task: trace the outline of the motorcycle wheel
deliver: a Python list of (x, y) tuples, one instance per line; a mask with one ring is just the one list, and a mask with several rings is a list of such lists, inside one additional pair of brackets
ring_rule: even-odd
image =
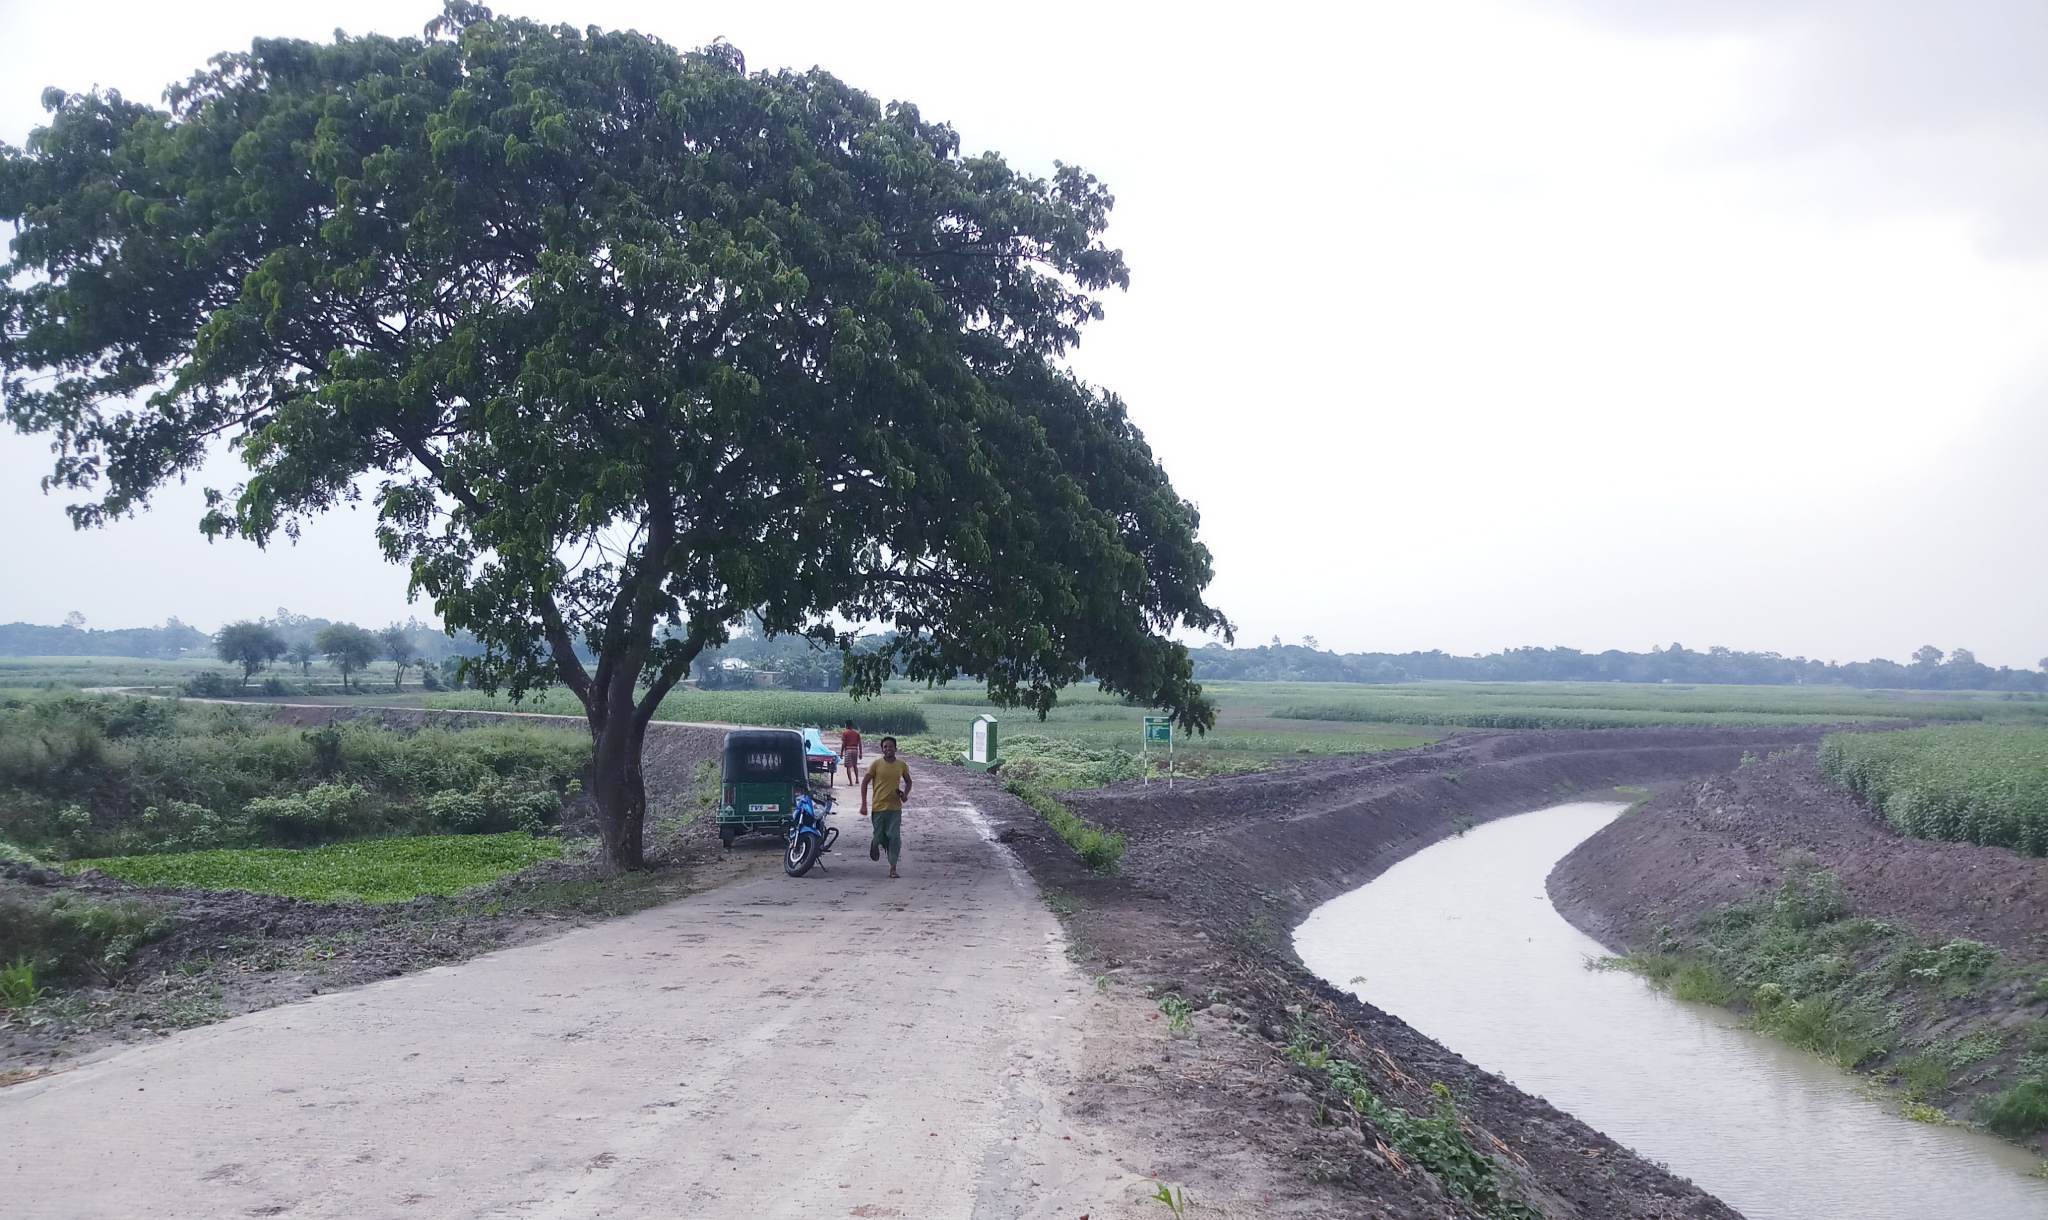
[(785, 873), (792, 877), (800, 877), (806, 874), (817, 860), (820, 853), (820, 838), (817, 834), (795, 833), (788, 838), (785, 854)]

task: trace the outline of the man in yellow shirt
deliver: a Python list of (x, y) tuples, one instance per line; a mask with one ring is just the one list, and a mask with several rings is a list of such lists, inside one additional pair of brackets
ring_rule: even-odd
[(884, 736), (880, 743), (881, 757), (870, 764), (861, 787), (861, 815), (870, 816), (870, 788), (874, 790), (870, 860), (877, 860), (884, 849), (888, 852), (890, 878), (898, 878), (897, 865), (901, 849), (901, 823), (903, 806), (911, 791), (912, 779), (907, 764), (896, 757), (897, 743), (896, 738)]

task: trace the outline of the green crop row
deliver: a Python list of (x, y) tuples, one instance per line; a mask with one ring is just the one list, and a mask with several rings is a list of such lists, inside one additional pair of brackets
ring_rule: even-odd
[(1830, 781), (1850, 791), (1902, 832), (1922, 838), (1971, 842), (2016, 849), (2032, 855), (2048, 855), (2048, 727), (1946, 726), (1886, 733), (1843, 733), (1825, 737), (1819, 752), (1820, 771)]

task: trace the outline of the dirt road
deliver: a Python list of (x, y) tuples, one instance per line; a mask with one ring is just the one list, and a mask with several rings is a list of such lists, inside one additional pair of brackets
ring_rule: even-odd
[(867, 831), (851, 802), (826, 870), (797, 881), (772, 874), (538, 944), (248, 1015), (0, 1091), (0, 1194), (11, 1217), (418, 1216), (426, 1217), (795, 1216), (1009, 1217), (1143, 1214), (1137, 1197), (1148, 1188), (1060, 1110), (1081, 1056), (1078, 1027), (1105, 1004), (1067, 960), (1057, 922), (942, 768), (923, 767), (908, 818), (902, 881), (866, 859)]

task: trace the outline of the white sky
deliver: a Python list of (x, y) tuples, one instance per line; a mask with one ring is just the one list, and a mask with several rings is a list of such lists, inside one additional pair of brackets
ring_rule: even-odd
[[(652, 3), (535, 1), (499, 11), (649, 31), (681, 47), (727, 36), (756, 68), (822, 66), (882, 98), (904, 98), (1028, 169), (1078, 162), (1119, 196), (1108, 239), (1126, 252), (1134, 277), (1076, 356), (1083, 374), (1123, 394), (1182, 493), (1200, 505), (1218, 573), (1211, 592), (1248, 643), (1312, 633), (1333, 648), (1473, 651), (1523, 644), (1640, 648), (1675, 640), (1851, 660), (1961, 644), (1987, 662), (2031, 666), (2048, 651), (2047, 363), (2038, 352), (2048, 307), (2048, 12), (2037, 0), (1950, 4), (1752, 0), (1687, 7), (1608, 0), (1324, 6), (914, 5)], [(198, 487), (162, 496), (146, 517), (81, 536), (37, 489), (43, 442), (0, 435), (0, 618), (52, 622), (74, 607), (100, 627), (183, 618), (202, 626), (278, 607), (373, 622), (404, 616), (404, 574), (377, 555), (367, 512), (339, 513), (271, 553), (197, 536)], [(438, 8), (429, 2), (139, 4), (0, 0), (0, 139), (18, 143), (38, 120), (40, 87), (109, 85), (142, 99), (255, 34), (414, 33)]]

